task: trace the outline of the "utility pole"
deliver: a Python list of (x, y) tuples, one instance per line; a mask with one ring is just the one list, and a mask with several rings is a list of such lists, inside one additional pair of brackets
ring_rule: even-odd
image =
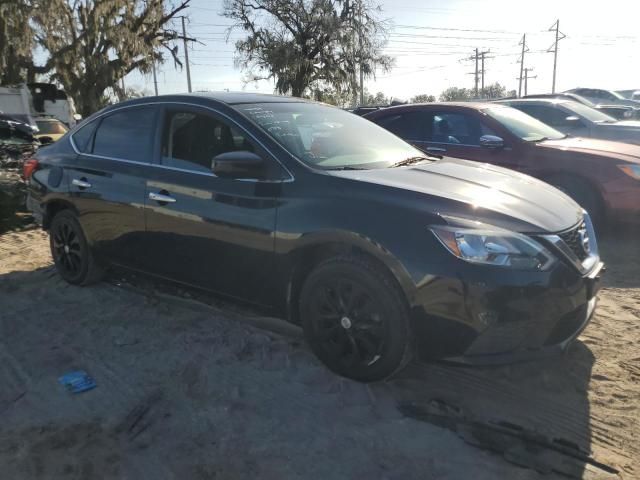
[(359, 70), (360, 78), (360, 105), (364, 105), (364, 81), (363, 62), (362, 39), (362, 2), (358, 2), (359, 21), (358, 30), (359, 45), (360, 59), (360, 66)]
[(155, 58), (153, 58), (152, 64), (153, 78), (154, 84), (155, 96), (158, 96), (158, 87), (156, 71), (156, 65)]
[(522, 51), (520, 61), (520, 73), (519, 80), (518, 97), (522, 97), (522, 84), (524, 69), (524, 62), (525, 52), (527, 51), (526, 44), (526, 33), (524, 33), (522, 39), (519, 43), (519, 45), (522, 45)]
[(552, 89), (552, 93), (555, 93), (556, 81), (557, 62), (558, 48), (558, 44), (559, 40), (566, 38), (566, 35), (559, 31), (559, 19), (550, 27), (548, 31), (555, 31), (555, 41), (553, 45), (546, 52), (554, 52), (553, 74)]
[(191, 93), (192, 89), (190, 71), (190, 67), (188, 53), (188, 49), (186, 32), (185, 23), (185, 18), (183, 15), (181, 18), (182, 22), (183, 40), (184, 44), (185, 58), (186, 68), (188, 87), (188, 92)]
[(520, 83), (524, 80), (524, 91), (525, 97), (528, 93), (528, 79), (533, 79), (538, 77), (536, 76), (532, 76), (528, 74), (534, 70), (533, 68), (525, 67), (527, 68), (523, 68), (523, 76), (519, 77)]
[[(468, 74), (474, 75), (474, 94), (476, 98), (479, 98), (484, 89), (485, 84), (484, 77), (485, 73), (484, 62), (486, 58), (493, 58), (485, 55), (491, 52), (488, 50), (480, 52), (478, 48), (476, 48), (473, 55), (470, 57), (462, 59), (462, 61), (475, 61), (475, 71)], [(479, 84), (481, 84), (481, 90), (479, 90)], [(481, 61), (481, 67), (479, 66)]]
[(485, 62), (486, 54), (490, 53), (490, 50), (486, 50), (479, 53), (481, 60), (481, 68), (480, 72), (481, 76), (481, 93), (484, 94), (485, 84)]

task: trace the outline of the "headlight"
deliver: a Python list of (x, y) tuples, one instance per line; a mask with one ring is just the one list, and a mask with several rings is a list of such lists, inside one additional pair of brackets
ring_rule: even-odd
[(637, 180), (640, 180), (640, 165), (626, 164), (622, 165), (618, 165), (618, 168), (624, 172), (624, 173), (633, 178)]
[(623, 118), (632, 118), (634, 115), (634, 111), (632, 110), (625, 110), (623, 114)]
[(555, 257), (543, 246), (527, 236), (505, 230), (489, 230), (461, 229), (449, 227), (435, 227), (431, 230), (444, 246), (455, 256), (471, 263), (499, 266), (515, 269), (540, 271), (549, 269), (555, 261)]

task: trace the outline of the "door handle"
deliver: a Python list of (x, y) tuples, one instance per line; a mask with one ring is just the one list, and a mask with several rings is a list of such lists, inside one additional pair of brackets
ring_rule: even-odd
[(75, 179), (75, 177), (72, 181), (72, 185), (79, 187), (80, 189), (84, 189), (91, 188), (91, 183), (87, 182), (85, 178), (79, 179)]
[(153, 200), (160, 203), (175, 203), (176, 201), (177, 200), (169, 195), (167, 195), (160, 193), (150, 192), (148, 196), (150, 200)]
[(427, 147), (426, 150), (427, 152), (438, 153), (442, 153), (446, 152), (446, 148), (438, 147)]

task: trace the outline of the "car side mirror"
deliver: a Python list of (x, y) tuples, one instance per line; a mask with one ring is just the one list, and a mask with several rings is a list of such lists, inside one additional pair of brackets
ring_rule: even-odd
[(41, 136), (43, 137), (39, 137), (38, 139), (41, 145), (48, 145), (53, 143), (53, 139), (51, 137), (47, 136)]
[(222, 153), (216, 156), (212, 159), (212, 170), (216, 177), (242, 179), (246, 178), (257, 179), (263, 178), (265, 173), (265, 162), (263, 158), (252, 152), (246, 151), (234, 151)]
[(480, 146), (491, 149), (499, 149), (504, 147), (504, 140), (500, 137), (492, 135), (484, 135), (480, 137)]

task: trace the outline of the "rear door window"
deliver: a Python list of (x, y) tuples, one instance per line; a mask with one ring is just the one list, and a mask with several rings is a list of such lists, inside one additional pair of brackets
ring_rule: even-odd
[(427, 131), (429, 116), (423, 112), (406, 112), (388, 116), (375, 120), (376, 123), (386, 129), (403, 139), (411, 141), (425, 141), (427, 137)]
[(151, 163), (155, 116), (156, 108), (151, 106), (125, 108), (103, 118), (95, 134), (93, 149), (93, 154), (111, 158)]
[(497, 135), (490, 128), (485, 125), (477, 117), (465, 113), (453, 112), (437, 112), (432, 116), (431, 136), (430, 141), (437, 143), (468, 145), (476, 146), (480, 144), (480, 137), (484, 135)]

